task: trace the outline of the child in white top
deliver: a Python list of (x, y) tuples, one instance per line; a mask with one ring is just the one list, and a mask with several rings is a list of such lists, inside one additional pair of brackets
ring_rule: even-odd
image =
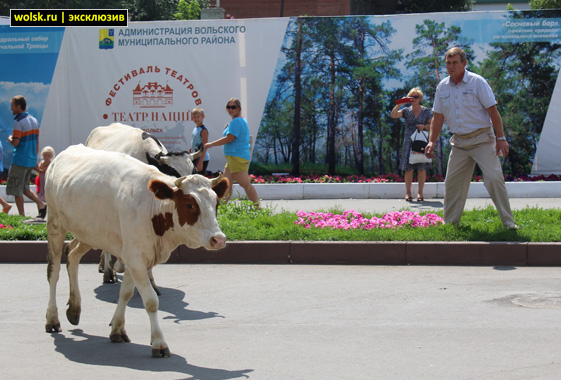
[(54, 158), (55, 152), (53, 148), (47, 145), (41, 152), (42, 159), (36, 167), (35, 169), (38, 174), (35, 183), (37, 188), (36, 192), (38, 197), (45, 203), (44, 182), (45, 184), (45, 174), (48, 167)]
[(199, 174), (205, 174), (209, 163), (210, 157), (208, 151), (204, 147), (205, 144), (208, 143), (208, 136), (209, 136), (207, 128), (205, 127), (203, 123), (205, 115), (203, 108), (197, 107), (192, 110), (192, 118), (196, 125), (192, 133), (192, 140), (191, 153), (202, 149), (203, 153), (200, 157), (193, 162)]

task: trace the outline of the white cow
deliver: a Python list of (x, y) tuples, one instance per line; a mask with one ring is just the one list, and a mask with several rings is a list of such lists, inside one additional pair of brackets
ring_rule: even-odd
[[(85, 145), (95, 149), (125, 153), (143, 162), (157, 167), (161, 172), (172, 176), (179, 177), (197, 173), (192, 161), (201, 156), (202, 150), (191, 155), (188, 151), (172, 152), (168, 152), (162, 143), (154, 136), (137, 128), (119, 123), (114, 123), (110, 125), (98, 127), (93, 130), (88, 137)], [(110, 253), (104, 251), (100, 264), (100, 268), (103, 268), (104, 278), (104, 282), (110, 283), (117, 282), (117, 277), (110, 265), (111, 259)], [(151, 271), (149, 274), (152, 285), (158, 294), (160, 294), (155, 282)]]
[(136, 286), (141, 296), (151, 323), (152, 357), (170, 357), (170, 352), (157, 319), (159, 300), (149, 281), (148, 272), (153, 266), (168, 260), (172, 251), (182, 244), (192, 248), (203, 247), (212, 251), (225, 247), (226, 238), (218, 225), (216, 215), (219, 198), (223, 197), (228, 187), (228, 181), (220, 177), (211, 180), (199, 175), (192, 175), (178, 179), (161, 173), (155, 168), (121, 153), (99, 151), (80, 145), (70, 147), (58, 155), (47, 170), (45, 191), (49, 210), (47, 223), (48, 245), (48, 267), (47, 271), (50, 293), (46, 317), (46, 332), (61, 332), (56, 301), (56, 285), (58, 281), (65, 237), (67, 232), (72, 232), (76, 241), (67, 258), (67, 267), (70, 284), (70, 295), (66, 315), (71, 324), (78, 325), (81, 311), (81, 298), (78, 285), (78, 267), (81, 257), (93, 247), (114, 253), (125, 265), (125, 269), (118, 304), (111, 322), (111, 342), (130, 342), (125, 329), (125, 308)]
[(119, 152), (127, 154), (145, 163), (156, 166), (161, 172), (171, 176), (180, 177), (192, 174), (196, 171), (192, 162), (202, 154), (202, 151), (192, 154), (186, 151), (172, 152), (168, 152), (162, 143), (154, 136), (137, 128), (119, 123), (114, 123), (108, 126), (103, 126), (95, 128), (90, 134), (87, 139), (85, 145), (92, 148), (96, 149)]

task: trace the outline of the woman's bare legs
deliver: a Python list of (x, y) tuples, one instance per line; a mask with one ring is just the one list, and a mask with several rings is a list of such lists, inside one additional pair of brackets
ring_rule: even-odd
[(418, 178), (418, 189), (417, 200), (422, 199), (424, 199), (423, 192), (424, 186), (426, 179), (426, 170), (418, 170), (417, 176)]
[(230, 168), (225, 166), (224, 175), (229, 181), (229, 187), (228, 191), (226, 195), (223, 199), (225, 202), (229, 201), (232, 195), (234, 181), (238, 183), (244, 190), (249, 200), (253, 202), (255, 207), (259, 207), (259, 201), (256, 190), (250, 181), (248, 171), (241, 172), (231, 173)]
[(405, 178), (406, 196), (406, 200), (410, 200), (412, 197), (411, 192), (411, 188), (413, 176), (413, 170), (407, 170), (409, 171), (405, 171), (404, 180)]

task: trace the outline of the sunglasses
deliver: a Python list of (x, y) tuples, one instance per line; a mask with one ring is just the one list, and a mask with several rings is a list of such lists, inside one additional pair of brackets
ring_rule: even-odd
[(231, 109), (233, 110), (239, 108), (235, 105), (227, 105), (226, 107), (227, 109)]
[(414, 96), (410, 96), (415, 99), (419, 99), (421, 97), (418, 95), (412, 95)]

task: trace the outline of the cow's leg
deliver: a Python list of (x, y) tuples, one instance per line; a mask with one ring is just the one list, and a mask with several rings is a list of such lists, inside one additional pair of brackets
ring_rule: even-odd
[(148, 276), (149, 276), (150, 283), (152, 287), (158, 296), (162, 295), (161, 294), (158, 287), (155, 283), (155, 282), (151, 268), (148, 272)]
[(151, 326), (151, 336), (152, 356), (155, 358), (166, 357), (170, 357), (170, 351), (166, 342), (159, 324), (157, 313), (159, 305), (159, 301), (156, 293), (150, 283), (148, 273), (145, 267), (138, 265), (131, 268), (128, 263), (126, 271), (130, 271), (137, 289), (142, 298), (144, 306), (149, 317)]
[(46, 323), (45, 328), (47, 333), (56, 332), (60, 332), (61, 330), (56, 300), (56, 293), (57, 283), (59, 279), (62, 253), (66, 232), (59, 222), (58, 218), (54, 214), (49, 216), (47, 224), (48, 246), (48, 254), (47, 259), (48, 263), (47, 270), (47, 277), (49, 284), (49, 299), (46, 314)]
[(109, 252), (103, 251), (102, 254), (102, 259), (104, 263), (103, 272), (104, 273), (103, 280), (104, 283), (116, 283), (118, 282), (116, 273), (114, 269), (113, 268), (112, 264), (114, 261), (112, 258), (111, 254)]
[(114, 259), (116, 260), (112, 261), (112, 266), (115, 271), (119, 273), (124, 273), (125, 269), (125, 265), (124, 264), (120, 259), (116, 258)]
[(91, 247), (80, 242), (68, 253), (67, 264), (67, 268), (70, 286), (70, 294), (68, 302), (68, 308), (66, 312), (67, 318), (70, 323), (78, 326), (81, 312), (81, 298), (78, 281), (78, 266), (83, 255), (89, 251)]
[[(100, 255), (100, 261), (98, 265), (98, 272), (100, 273), (104, 273), (105, 267), (105, 252), (102, 252)], [(105, 281), (105, 278), (104, 279)]]
[(127, 304), (134, 292), (134, 283), (129, 271), (125, 269), (120, 289), (119, 300), (114, 314), (110, 324), (111, 327), (110, 340), (115, 343), (130, 342), (130, 340), (126, 333), (125, 326), (125, 312)]

